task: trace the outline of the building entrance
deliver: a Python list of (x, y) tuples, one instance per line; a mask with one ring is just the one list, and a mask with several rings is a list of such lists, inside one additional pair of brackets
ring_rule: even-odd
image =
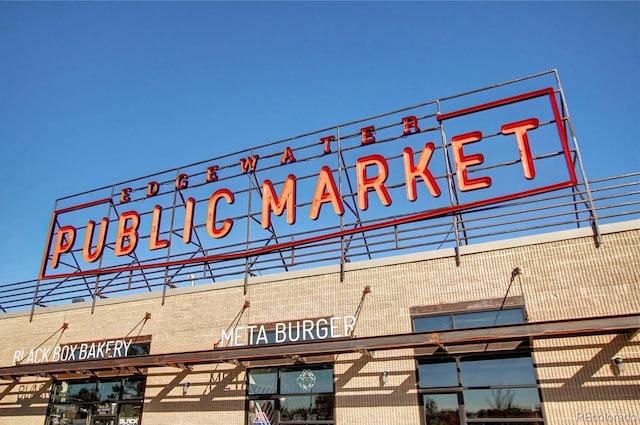
[(80, 380), (68, 380), (54, 381), (47, 416), (46, 425), (139, 425), (141, 421), (144, 393), (146, 378), (142, 376), (127, 376), (129, 377), (105, 378), (95, 378)]
[(114, 417), (95, 417), (92, 422), (92, 425), (115, 425), (116, 423), (116, 418)]

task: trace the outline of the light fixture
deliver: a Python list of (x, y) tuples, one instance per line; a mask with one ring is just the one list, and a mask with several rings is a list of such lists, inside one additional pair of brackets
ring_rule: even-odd
[(183, 396), (188, 394), (189, 389), (191, 385), (191, 383), (189, 382), (187, 382), (183, 384), (183, 386), (182, 390)]
[(619, 356), (616, 356), (611, 359), (613, 366), (617, 371), (618, 375), (624, 372), (624, 361), (623, 357), (618, 355)]
[(381, 375), (381, 380), (382, 384), (386, 384), (388, 380), (389, 376), (389, 372), (386, 370), (384, 370)]

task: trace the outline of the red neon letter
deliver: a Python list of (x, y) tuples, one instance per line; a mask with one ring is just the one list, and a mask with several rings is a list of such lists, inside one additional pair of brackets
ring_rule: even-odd
[(287, 146), (284, 152), (280, 163), (283, 165), (287, 163), (294, 162), (296, 161), (296, 159), (291, 148)]
[(153, 210), (152, 217), (152, 221), (150, 237), (149, 244), (149, 249), (153, 250), (165, 248), (169, 245), (169, 241), (165, 239), (158, 239), (160, 232), (160, 225), (162, 208), (160, 205), (156, 205)]
[(183, 242), (186, 244), (190, 243), (191, 241), (193, 222), (194, 213), (195, 199), (191, 197), (186, 200), (185, 206), (185, 214), (183, 232)]
[(240, 160), (240, 164), (242, 172), (246, 174), (249, 170), (251, 171), (255, 171), (255, 170), (259, 156), (257, 155), (253, 155), (253, 156), (245, 158), (241, 158)]
[(376, 140), (374, 135), (375, 131), (375, 127), (373, 126), (369, 126), (367, 127), (361, 128), (361, 145), (365, 145), (367, 144), (374, 143)]
[(83, 258), (85, 262), (90, 263), (94, 262), (102, 255), (105, 244), (108, 225), (109, 221), (105, 216), (101, 221), (99, 234), (95, 252), (91, 254), (91, 247), (96, 223), (92, 220), (87, 223), (86, 232), (83, 248)]
[(331, 150), (330, 143), (331, 142), (336, 140), (336, 137), (332, 135), (328, 136), (322, 137), (320, 139), (320, 143), (324, 145), (323, 150), (323, 154), (328, 154), (332, 152)]
[(271, 225), (271, 209), (278, 216), (282, 215), (285, 208), (287, 209), (286, 220), (288, 224), (294, 224), (296, 220), (296, 214), (295, 210), (296, 202), (296, 175), (290, 174), (285, 181), (281, 196), (277, 198), (272, 182), (268, 179), (264, 181), (263, 186), (262, 213), (261, 226), (266, 229)]
[(207, 168), (207, 174), (206, 181), (207, 183), (216, 181), (218, 180), (217, 171), (220, 167), (218, 165), (214, 165)]
[(229, 190), (224, 188), (216, 191), (209, 199), (207, 217), (207, 230), (210, 236), (217, 239), (226, 236), (232, 228), (233, 222), (232, 220), (228, 218), (223, 221), (223, 225), (219, 228), (215, 228), (217, 204), (220, 199), (224, 199), (228, 204), (232, 204), (234, 201), (233, 193)]
[(535, 170), (530, 148), (527, 131), (538, 127), (539, 123), (538, 119), (534, 118), (530, 118), (525, 120), (503, 125), (501, 128), (501, 134), (515, 134), (516, 138), (524, 175), (528, 179), (533, 179), (535, 176)]
[(175, 184), (177, 189), (184, 189), (188, 187), (188, 175), (186, 174), (181, 174), (177, 176)]
[(120, 215), (114, 250), (114, 255), (119, 256), (127, 255), (134, 251), (137, 245), (138, 239), (138, 229), (140, 220), (138, 212), (132, 211), (124, 212), (121, 216)]
[(125, 203), (130, 202), (130, 193), (132, 190), (132, 188), (125, 188), (121, 190), (120, 203)]
[[(358, 159), (356, 163), (358, 201), (358, 205), (361, 210), (368, 210), (368, 191), (373, 189), (377, 193), (382, 204), (386, 206), (391, 205), (391, 199), (387, 189), (384, 184), (388, 176), (388, 165), (383, 156), (375, 154), (363, 157)], [(367, 166), (373, 166), (377, 166), (379, 170), (379, 174), (373, 177), (368, 177), (366, 171)]]
[(441, 192), (434, 177), (428, 168), (435, 146), (434, 142), (428, 142), (425, 146), (419, 160), (417, 167), (414, 166), (413, 159), (413, 150), (409, 147), (405, 147), (403, 151), (404, 163), (404, 168), (406, 187), (407, 199), (413, 202), (417, 199), (417, 194), (416, 181), (417, 177), (421, 177), (424, 182), (427, 186), (432, 196), (439, 197)]
[(459, 185), (460, 191), (466, 191), (490, 187), (492, 182), (490, 177), (481, 177), (473, 179), (469, 178), (467, 168), (468, 166), (482, 164), (484, 160), (484, 156), (480, 154), (465, 155), (463, 151), (463, 145), (480, 141), (482, 138), (482, 133), (478, 131), (468, 133), (456, 136), (452, 138), (452, 146), (457, 178)]
[(75, 241), (76, 231), (75, 227), (71, 226), (64, 226), (59, 229), (56, 239), (56, 243), (53, 250), (51, 266), (53, 268), (57, 268), (59, 261), (60, 255), (66, 253), (70, 251)]
[(403, 135), (408, 135), (418, 133), (420, 132), (420, 128), (418, 126), (418, 121), (417, 117), (413, 116), (409, 116), (402, 118), (403, 125), (404, 127), (403, 131)]
[(338, 191), (331, 170), (328, 166), (323, 166), (319, 174), (317, 184), (311, 204), (311, 208), (309, 216), (312, 220), (316, 220), (318, 218), (322, 204), (327, 202), (331, 202), (333, 206), (334, 212), (338, 215), (344, 214), (344, 208), (342, 200), (339, 196)]
[(159, 191), (159, 185), (157, 182), (153, 181), (152, 181), (148, 183), (147, 193), (147, 197), (151, 197), (157, 195)]

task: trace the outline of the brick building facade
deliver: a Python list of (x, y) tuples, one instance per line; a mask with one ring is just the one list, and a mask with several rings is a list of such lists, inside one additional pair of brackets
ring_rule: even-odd
[[(453, 250), (444, 249), (346, 264), (342, 281), (339, 267), (330, 266), (250, 278), (245, 295), (243, 280), (169, 289), (165, 301), (155, 292), (98, 301), (93, 312), (89, 301), (39, 309), (31, 321), (28, 312), (0, 314), (0, 335), (5, 336), (0, 352), (0, 423), (4, 425), (32, 425), (72, 423), (169, 425), (182, 424), (250, 424), (265, 418), (271, 423), (358, 425), (377, 423), (386, 425), (525, 422), (538, 424), (615, 423), (640, 423), (640, 221), (634, 220), (601, 226), (602, 243), (598, 247), (590, 229), (576, 229), (463, 246), (458, 265)], [(52, 362), (54, 348), (98, 342), (106, 352), (107, 341), (134, 341), (143, 351), (113, 358), (107, 355)], [(288, 341), (259, 343), (260, 325), (271, 339), (277, 326), (301, 326), (299, 334), (287, 334)], [(247, 331), (252, 325), (256, 333), (252, 341)], [(104, 395), (106, 382), (114, 394)]]

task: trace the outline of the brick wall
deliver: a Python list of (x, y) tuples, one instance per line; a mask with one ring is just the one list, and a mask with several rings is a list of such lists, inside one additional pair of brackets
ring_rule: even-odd
[[(38, 346), (140, 335), (152, 335), (152, 354), (212, 349), (225, 330), (241, 312), (240, 325), (355, 314), (367, 284), (373, 291), (365, 296), (356, 330), (357, 337), (411, 332), (410, 307), (480, 300), (515, 295), (523, 295), (531, 322), (640, 312), (640, 226), (633, 222), (627, 229), (604, 232), (602, 246), (596, 248), (593, 238), (583, 231), (464, 247), (459, 267), (449, 250), (348, 265), (343, 283), (336, 266), (251, 279), (245, 296), (242, 281), (169, 290), (164, 306), (158, 293), (101, 301), (92, 315), (88, 303), (39, 310), (30, 323), (28, 314), (7, 314), (0, 316), (0, 366), (10, 366), (16, 349), (27, 350)], [(547, 424), (575, 424), (587, 414), (635, 414), (640, 423), (640, 337), (623, 335), (609, 335), (534, 341), (534, 355)], [(413, 350), (391, 350), (368, 356), (358, 353), (337, 356), (335, 363), (336, 423), (342, 425), (388, 424), (393, 425), (420, 424)], [(149, 369), (142, 423), (153, 425), (245, 423), (245, 368), (231, 364), (201, 365), (190, 371), (174, 368)], [(45, 377), (12, 383), (0, 380), (0, 425), (43, 425), (50, 384)], [(616, 354), (625, 357), (625, 371), (619, 375), (609, 360)], [(380, 377), (386, 369), (390, 378), (384, 384)], [(185, 381), (191, 384), (186, 395), (181, 392)], [(511, 275), (515, 267), (520, 267), (523, 275)], [(247, 299), (252, 305), (243, 312), (242, 306)], [(59, 329), (64, 322), (70, 325), (62, 334)], [(146, 312), (152, 313), (149, 321), (142, 320)]]

